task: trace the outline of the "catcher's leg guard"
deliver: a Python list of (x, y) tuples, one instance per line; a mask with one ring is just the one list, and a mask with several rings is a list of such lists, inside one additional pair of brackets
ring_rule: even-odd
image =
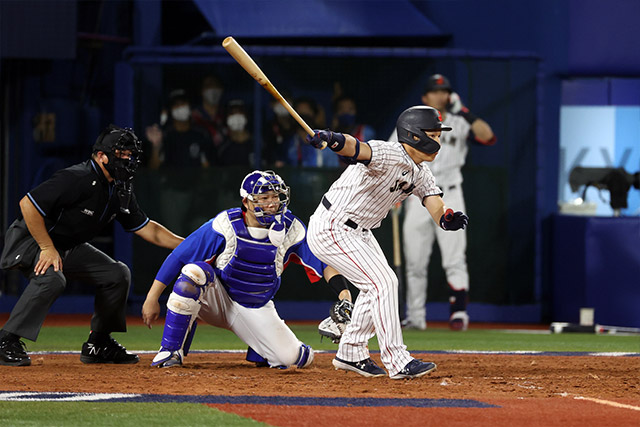
[(314, 359), (314, 353), (313, 349), (309, 346), (305, 344), (301, 344), (300, 347), (298, 358), (295, 364), (299, 368), (304, 368), (311, 365)]
[(200, 293), (200, 289), (191, 287), (188, 288), (177, 281), (167, 303), (167, 312), (160, 350), (152, 362), (152, 366), (157, 366), (162, 364), (172, 358), (177, 351), (180, 358), (179, 363), (181, 363), (181, 358), (188, 353), (188, 349), (192, 340), (196, 325), (195, 320), (200, 309), (200, 305), (197, 299)]

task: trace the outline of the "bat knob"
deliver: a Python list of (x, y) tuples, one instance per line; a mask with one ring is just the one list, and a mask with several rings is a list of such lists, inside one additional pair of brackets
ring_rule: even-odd
[(453, 209), (449, 208), (450, 209), (447, 209), (444, 216), (445, 216), (445, 221), (449, 222), (450, 221), (454, 218), (454, 213)]

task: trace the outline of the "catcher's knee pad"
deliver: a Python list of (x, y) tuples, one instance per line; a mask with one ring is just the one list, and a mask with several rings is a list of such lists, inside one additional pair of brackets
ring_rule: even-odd
[(300, 347), (298, 357), (295, 364), (298, 368), (304, 368), (309, 366), (312, 364), (314, 357), (314, 353), (313, 349), (309, 346), (305, 344), (301, 344)]

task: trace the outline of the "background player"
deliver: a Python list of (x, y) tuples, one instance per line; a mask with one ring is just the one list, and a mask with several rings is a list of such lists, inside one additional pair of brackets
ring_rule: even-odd
[(381, 351), (381, 359), (392, 379), (420, 377), (437, 368), (434, 363), (421, 361), (412, 358), (404, 345), (398, 310), (398, 280), (371, 231), (378, 227), (393, 206), (413, 194), (421, 201), (434, 221), (446, 230), (456, 230), (468, 224), (466, 215), (446, 208), (432, 174), (424, 162), (434, 160), (440, 148), (440, 131), (451, 131), (449, 127), (443, 126), (439, 112), (432, 107), (418, 106), (407, 109), (399, 116), (396, 127), (400, 142), (371, 141), (362, 143), (352, 136), (327, 130), (317, 131), (308, 141), (318, 149), (326, 142), (328, 147), (343, 157), (350, 165), (332, 185), (310, 219), (308, 237), (309, 247), (318, 258), (334, 267), (360, 290), (353, 311), (351, 320), (342, 337), (333, 364), (336, 368), (353, 371), (368, 377), (382, 376), (386, 373), (371, 360), (368, 349), (368, 340), (376, 333)]
[[(302, 368), (310, 365), (313, 360), (313, 350), (299, 340), (278, 315), (272, 299), (280, 287), (282, 273), (290, 261), (303, 264), (312, 283), (320, 280), (323, 273), (329, 284), (343, 301), (352, 301), (345, 278), (316, 258), (307, 247), (305, 225), (287, 209), (289, 201), (289, 189), (281, 178), (271, 171), (254, 171), (246, 176), (241, 185), (242, 208), (225, 210), (199, 228), (171, 253), (160, 269), (143, 305), (142, 316), (148, 327), (158, 317), (160, 310), (158, 299), (165, 288), (181, 271), (167, 303), (167, 313), (161, 347), (151, 365), (162, 367), (181, 365), (187, 353), (199, 318), (214, 326), (231, 330), (250, 347), (246, 359), (263, 366), (282, 367), (296, 366)], [(350, 309), (350, 303), (344, 302), (346, 309)]]
[[(452, 330), (467, 330), (469, 319), (466, 309), (468, 301), (469, 279), (466, 258), (466, 231), (455, 233), (447, 233), (435, 225), (425, 217), (418, 199), (409, 197), (404, 203), (403, 246), (407, 284), (406, 296), (407, 314), (404, 327), (426, 330), (426, 305), (428, 266), (434, 242), (438, 241), (442, 263), (450, 289), (450, 314), (449, 323)], [(490, 126), (483, 120), (477, 117), (464, 107), (459, 96), (452, 90), (449, 80), (441, 74), (436, 74), (429, 77), (422, 100), (425, 105), (435, 108), (441, 112), (444, 125), (453, 128), (451, 132), (444, 133), (440, 138), (441, 148), (436, 161), (429, 165), (438, 185), (444, 192), (443, 199), (445, 204), (465, 209), (462, 187), (463, 176), (461, 171), (468, 151), (468, 141), (472, 140), (485, 145), (494, 145), (496, 138)], [(395, 133), (390, 139), (397, 140)]]

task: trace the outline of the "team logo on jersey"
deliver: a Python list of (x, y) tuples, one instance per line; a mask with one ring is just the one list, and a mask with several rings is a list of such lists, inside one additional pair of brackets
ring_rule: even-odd
[(409, 183), (405, 181), (397, 180), (396, 180), (395, 184), (391, 187), (390, 188), (390, 192), (401, 191), (407, 194), (411, 194), (415, 186), (413, 183), (409, 185)]

